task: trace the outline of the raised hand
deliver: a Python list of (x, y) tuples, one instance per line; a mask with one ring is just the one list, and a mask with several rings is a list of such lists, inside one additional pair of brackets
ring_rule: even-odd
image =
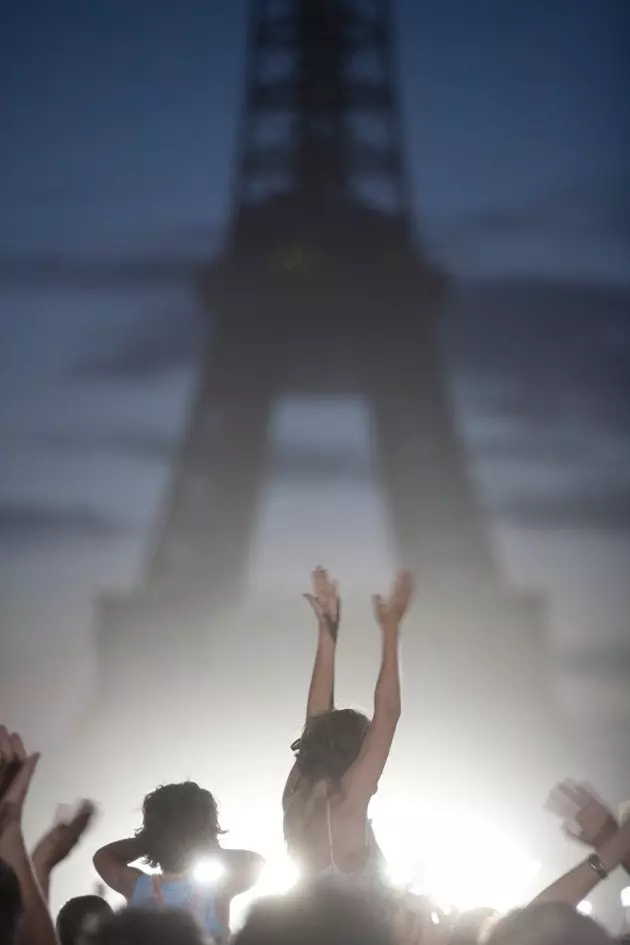
[(0, 838), (10, 825), (20, 825), (23, 809), (32, 778), (39, 759), (39, 753), (27, 755), (22, 741), (18, 733), (9, 733), (5, 726), (0, 726)]
[(83, 800), (72, 815), (59, 818), (51, 828), (40, 840), (34, 850), (32, 856), (33, 860), (51, 869), (67, 858), (78, 843), (92, 822), (96, 813), (96, 808), (92, 801)]
[(563, 828), (568, 835), (590, 847), (597, 847), (616, 833), (618, 826), (614, 813), (597, 795), (591, 787), (583, 783), (576, 783), (567, 779), (553, 791), (546, 805), (548, 809), (564, 820)]
[(391, 592), (388, 597), (373, 595), (373, 604), (376, 618), (383, 629), (398, 627), (409, 607), (413, 592), (413, 579), (410, 572), (403, 571), (397, 575)]
[(327, 570), (320, 566), (312, 572), (312, 581), (313, 589), (312, 593), (304, 593), (304, 597), (310, 604), (318, 620), (319, 626), (327, 631), (335, 642), (336, 641), (339, 627), (341, 608), (341, 601), (337, 582), (330, 579)]

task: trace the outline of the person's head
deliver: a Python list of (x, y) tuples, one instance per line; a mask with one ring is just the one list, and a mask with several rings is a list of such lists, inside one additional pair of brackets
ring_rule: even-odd
[(112, 915), (112, 910), (109, 904), (102, 898), (96, 895), (86, 895), (73, 898), (66, 902), (59, 912), (56, 921), (56, 927), (57, 937), (60, 945), (77, 945), (88, 935), (94, 932), (99, 923), (106, 917)]
[(605, 945), (611, 941), (605, 930), (592, 919), (581, 914), (572, 906), (559, 903), (541, 903), (511, 912), (488, 930), (488, 935), (483, 937), (483, 941), (489, 945), (569, 945)]
[(233, 945), (344, 945), (350, 942), (359, 942), (363, 945), (394, 945), (394, 938), (385, 916), (375, 905), (374, 900), (361, 895), (356, 891), (336, 888), (330, 884), (302, 888), (292, 894), (263, 900), (252, 908), (245, 924), (233, 939)]
[(214, 849), (222, 832), (219, 824), (217, 804), (212, 794), (191, 781), (160, 786), (143, 799), (143, 825), (136, 835), (140, 841), (147, 863), (154, 868), (159, 868), (164, 872), (180, 872), (188, 870), (194, 863), (195, 859)]
[(455, 920), (452, 926), (449, 938), (448, 945), (475, 945), (484, 931), (498, 921), (498, 915), (494, 909), (482, 907), (462, 912)]
[(370, 726), (370, 720), (360, 712), (350, 709), (340, 709), (316, 715), (307, 721), (301, 737), (292, 746), (301, 775), (314, 782), (325, 779), (335, 782), (340, 780), (359, 755), (364, 739)]
[(13, 868), (7, 863), (0, 859), (0, 945), (13, 945), (16, 936), (16, 932), (22, 909), (22, 903), (19, 883)]
[(168, 909), (146, 909), (131, 907), (117, 913), (113, 913), (102, 921), (88, 939), (86, 945), (207, 945), (202, 931), (193, 917), (182, 910)]

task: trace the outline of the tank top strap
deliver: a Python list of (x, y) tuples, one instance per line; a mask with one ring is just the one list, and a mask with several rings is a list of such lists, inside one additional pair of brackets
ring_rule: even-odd
[(158, 875), (152, 875), (152, 885), (153, 895), (156, 902), (159, 906), (164, 907), (164, 898), (160, 880)]
[(336, 868), (334, 857), (334, 846), (333, 841), (332, 820), (330, 802), (329, 797), (326, 797), (326, 812), (327, 832), (327, 836), (329, 860), (329, 865), (334, 868)]

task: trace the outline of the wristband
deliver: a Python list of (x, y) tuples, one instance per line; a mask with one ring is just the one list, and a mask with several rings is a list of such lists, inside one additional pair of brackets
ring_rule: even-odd
[(589, 856), (587, 861), (590, 868), (596, 873), (600, 880), (606, 880), (609, 875), (602, 862), (598, 854), (594, 853)]

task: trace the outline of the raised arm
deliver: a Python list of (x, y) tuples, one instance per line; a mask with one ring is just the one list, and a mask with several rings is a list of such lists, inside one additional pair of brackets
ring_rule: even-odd
[(534, 904), (545, 902), (564, 903), (576, 906), (603, 880), (626, 859), (630, 856), (630, 821), (627, 821), (614, 835), (602, 843), (590, 857), (554, 882), (533, 900)]
[[(620, 826), (612, 810), (590, 785), (566, 780), (553, 791), (547, 804), (547, 808), (562, 819), (564, 831), (567, 835), (593, 849), (597, 849), (616, 835)], [(630, 875), (630, 851), (621, 864)]]
[(30, 785), (39, 757), (38, 753), (27, 756), (20, 737), (14, 733), (10, 735), (4, 726), (0, 726), (0, 858), (12, 868), (19, 883), (22, 906), (22, 917), (16, 941), (18, 945), (56, 945), (55, 931), (46, 901), (39, 886), (25, 842), (22, 829), (23, 810)]
[(265, 861), (261, 855), (253, 851), (245, 850), (225, 849), (222, 854), (225, 867), (225, 877), (222, 884), (223, 889), (228, 898), (233, 898), (249, 890), (258, 880)]
[(318, 621), (318, 642), (307, 701), (307, 720), (315, 715), (334, 709), (334, 679), (336, 647), (340, 618), (340, 600), (337, 582), (332, 581), (324, 568), (318, 567), (312, 574), (313, 592), (303, 595), (310, 604)]
[[(313, 591), (302, 595), (310, 604), (317, 619), (318, 629), (318, 641), (313, 669), (308, 693), (306, 715), (307, 721), (314, 716), (330, 711), (334, 708), (334, 680), (336, 647), (340, 618), (340, 600), (337, 582), (331, 580), (326, 570), (320, 566), (316, 568), (312, 575)], [(284, 811), (299, 782), (299, 770), (295, 763), (285, 783), (282, 802)]]
[(398, 575), (389, 599), (374, 596), (374, 609), (382, 634), (382, 652), (381, 665), (374, 696), (374, 715), (357, 761), (351, 766), (342, 779), (341, 788), (344, 803), (366, 807), (375, 791), (387, 760), (401, 711), (400, 677), (399, 670), (399, 627), (410, 603), (413, 587), (411, 575), (405, 571)]
[(31, 859), (35, 873), (44, 897), (48, 901), (49, 897), (51, 873), (75, 848), (92, 822), (96, 811), (94, 804), (89, 801), (83, 801), (74, 814), (66, 819), (58, 821), (38, 842), (31, 854)]
[(129, 865), (144, 856), (137, 838), (130, 838), (113, 842), (101, 848), (94, 854), (93, 861), (94, 867), (101, 878), (108, 886), (128, 899), (132, 896), (133, 890), (138, 879), (142, 875), (142, 871)]

